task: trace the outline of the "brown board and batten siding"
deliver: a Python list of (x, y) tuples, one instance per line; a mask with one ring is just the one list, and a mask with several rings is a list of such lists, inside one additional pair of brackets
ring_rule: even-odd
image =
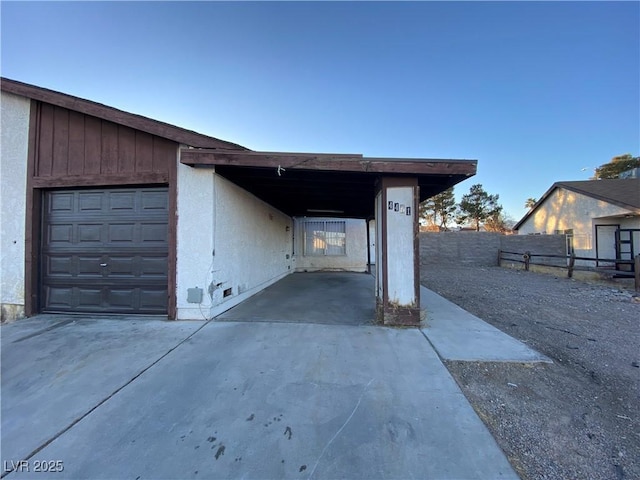
[(167, 184), (170, 180), (170, 170), (175, 166), (178, 143), (105, 120), (41, 102), (34, 102), (37, 134), (33, 168), (34, 187), (60, 187), (90, 185), (104, 185), (106, 181), (116, 185), (131, 184)]
[[(46, 232), (42, 232), (44, 212), (41, 208), (46, 195), (69, 188), (96, 187), (128, 188), (150, 186), (168, 186), (168, 245), (166, 261), (166, 313), (169, 318), (175, 318), (176, 218), (176, 180), (177, 158), (179, 143), (104, 119), (44, 102), (32, 100), (27, 209), (26, 303), (25, 309), (28, 316), (44, 310), (56, 311), (56, 306), (52, 304), (46, 272), (49, 260), (43, 249), (42, 239), (47, 238)], [(117, 305), (97, 305), (92, 311), (118, 312)], [(139, 313), (151, 313), (150, 309), (138, 308)], [(74, 311), (77, 307), (67, 307), (60, 311)], [(104, 293), (104, 297), (108, 298), (110, 291)]]
[(28, 167), (26, 200), (25, 259), (25, 314), (30, 317), (43, 309), (42, 289), (42, 224), (48, 218), (43, 208), (45, 196), (62, 190), (90, 188), (104, 191), (104, 198), (110, 198), (111, 190), (125, 188), (132, 190), (137, 188), (166, 187), (168, 210), (167, 214), (168, 250), (167, 281), (168, 285), (167, 314), (170, 319), (175, 318), (177, 199), (177, 163), (179, 145), (198, 148), (234, 150), (248, 150), (242, 146), (88, 100), (2, 77), (0, 83), (1, 91), (31, 99), (29, 134)]

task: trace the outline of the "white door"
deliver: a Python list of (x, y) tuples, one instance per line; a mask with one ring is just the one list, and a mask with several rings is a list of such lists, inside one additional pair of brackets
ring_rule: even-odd
[[(617, 225), (596, 225), (596, 255), (598, 259), (615, 260), (616, 258), (616, 246), (615, 233), (619, 226)], [(615, 263), (610, 261), (598, 261), (596, 265), (600, 267), (615, 267)]]

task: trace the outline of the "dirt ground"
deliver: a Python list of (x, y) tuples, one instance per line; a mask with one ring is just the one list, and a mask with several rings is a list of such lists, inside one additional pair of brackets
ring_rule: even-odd
[(628, 281), (613, 281), (609, 284), (594, 284), (548, 275), (496, 267), (459, 267), (423, 265), (420, 278), (424, 285), (498, 328), (551, 358), (554, 363), (529, 365), (504, 363), (446, 362), (447, 366), (520, 475), (524, 479), (640, 479), (640, 307)]

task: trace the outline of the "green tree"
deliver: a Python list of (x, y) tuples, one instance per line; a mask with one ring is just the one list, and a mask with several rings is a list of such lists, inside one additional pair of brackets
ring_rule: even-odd
[(456, 210), (456, 205), (453, 186), (452, 187), (420, 203), (420, 216), (427, 221), (428, 224), (437, 225), (440, 230), (447, 230), (447, 224), (452, 221)]
[(525, 208), (530, 209), (532, 209), (535, 205), (537, 203), (537, 199), (531, 197), (527, 199), (525, 203)]
[(464, 195), (458, 207), (456, 219), (458, 223), (474, 222), (476, 231), (480, 231), (480, 225), (489, 219), (500, 214), (503, 208), (498, 202), (499, 194), (491, 195), (486, 192), (481, 184), (476, 184), (471, 187), (469, 193)]
[(595, 176), (591, 179), (613, 179), (619, 177), (620, 173), (640, 166), (640, 157), (634, 157), (628, 153), (629, 154), (620, 155), (613, 157), (611, 161), (596, 168), (595, 171)]
[(423, 201), (419, 205), (419, 218), (425, 222), (429, 226), (436, 226), (435, 210), (430, 209), (428, 203), (432, 199), (428, 199)]

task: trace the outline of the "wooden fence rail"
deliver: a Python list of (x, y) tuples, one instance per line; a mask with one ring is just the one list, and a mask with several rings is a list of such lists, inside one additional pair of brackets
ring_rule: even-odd
[[(635, 291), (640, 293), (640, 254), (633, 259), (628, 260), (582, 257), (573, 255), (537, 254), (528, 251), (522, 252), (515, 252), (499, 250), (498, 255), (498, 266), (503, 260), (511, 262), (524, 264), (524, 270), (529, 271), (531, 265), (567, 269), (568, 278), (572, 278), (574, 270), (593, 271), (599, 271), (592, 267), (588, 267), (576, 266), (576, 260), (587, 262), (594, 262), (596, 266), (601, 263), (610, 263), (616, 266), (627, 265), (631, 266), (629, 270), (617, 270), (612, 271), (600, 270), (602, 272), (608, 272), (612, 273), (614, 277), (625, 278), (635, 278)], [(538, 260), (543, 258), (550, 259), (561, 259), (564, 261), (550, 261)]]

